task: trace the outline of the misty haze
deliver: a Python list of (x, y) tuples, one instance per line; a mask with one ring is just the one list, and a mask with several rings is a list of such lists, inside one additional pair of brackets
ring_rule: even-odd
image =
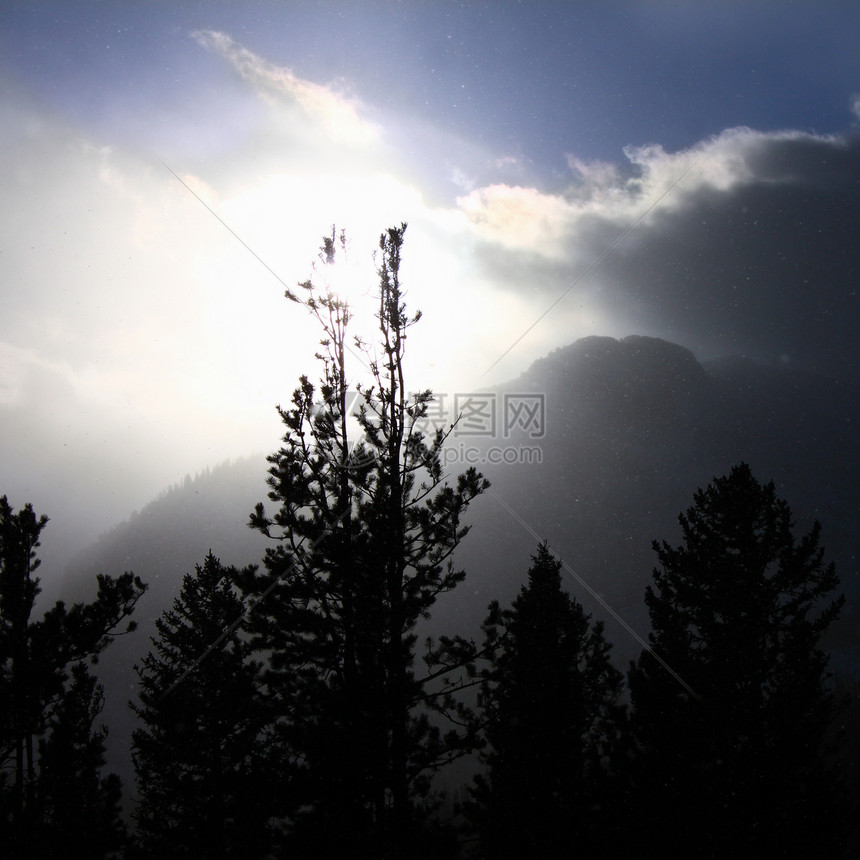
[(513, 858), (575, 853), (589, 857), (857, 856), (860, 740), (860, 434), (860, 84), (856, 48), (860, 11), (836, 2), (795, 8), (638, 4), (345, 3), (132, 5), (111, 1), (94, 6), (59, 2), (7, 10), (0, 36), (3, 101), (0, 359), (0, 835), (9, 857), (220, 857)]

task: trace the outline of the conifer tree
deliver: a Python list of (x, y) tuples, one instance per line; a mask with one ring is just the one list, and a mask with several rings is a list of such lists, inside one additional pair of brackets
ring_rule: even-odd
[[(67, 607), (60, 600), (39, 618), (34, 615), (40, 588), (35, 572), (41, 564), (36, 553), (48, 517), (38, 517), (29, 503), (16, 513), (4, 495), (0, 500), (0, 836), (6, 856), (15, 857), (53, 856), (51, 839), (64, 830), (64, 843), (71, 847), (87, 843), (89, 856), (98, 857), (114, 846), (121, 828), (115, 818), (119, 781), (101, 777), (104, 729), (93, 730), (94, 719), (101, 707), (101, 691), (85, 667), (94, 662), (133, 611), (146, 586), (129, 572), (117, 578), (99, 575), (96, 600)], [(102, 822), (104, 841), (88, 841), (90, 819)], [(60, 799), (67, 789), (73, 793), (77, 815), (69, 818), (66, 800)], [(73, 784), (65, 785), (58, 775), (75, 773)], [(127, 622), (125, 632), (134, 630), (134, 622)]]
[[(429, 439), (420, 431), (433, 395), (428, 390), (410, 396), (404, 377), (405, 333), (421, 316), (406, 313), (400, 273), (405, 224), (382, 233), (379, 249), (376, 335), (372, 344), (349, 340), (350, 307), (330, 286), (331, 268), (342, 264), (346, 246), (344, 234), (324, 238), (317, 274), (286, 297), (306, 307), (322, 327), (322, 379), (318, 389), (303, 376), (289, 409), (279, 409), (286, 431), (281, 449), (270, 457), (269, 496), (278, 509), (271, 515), (259, 504), (250, 522), (276, 543), (266, 552), (265, 572), (246, 579), (246, 593), (260, 601), (249, 616), (256, 646), (271, 653), (267, 689), (278, 702), (281, 748), (297, 762), (303, 802), (289, 817), (293, 851), (332, 851), (377, 858), (415, 856), (422, 844), (416, 839), (430, 774), (470, 745), (469, 736), (441, 728), (430, 717), (431, 711), (455, 712), (449, 672), (467, 662), (474, 649), (461, 640), (446, 640), (446, 653), (430, 647), (426, 671), (415, 663), (415, 624), (428, 616), (437, 596), (458, 586), (465, 574), (453, 566), (452, 554), (468, 530), (460, 521), (468, 505), (488, 484), (473, 468), (448, 484), (440, 457), (447, 433), (441, 430)], [(347, 374), (348, 353), (363, 355), (370, 376), (363, 386)], [(362, 439), (353, 441), (349, 425), (354, 419)], [(354, 393), (362, 395), (359, 410), (350, 407)]]
[(84, 663), (76, 663), (71, 670), (71, 681), (53, 711), (46, 736), (39, 741), (38, 761), (39, 771), (36, 801), (39, 822), (28, 856), (49, 858), (62, 856), (93, 857), (115, 856), (126, 845), (126, 829), (120, 814), (121, 784), (117, 774), (100, 775), (105, 765), (105, 742), (108, 728), (95, 725), (103, 705), (103, 689)]
[(503, 610), (494, 602), (484, 626), (486, 651), (492, 656), (489, 668), (484, 670), (479, 703), (487, 745), (481, 756), (486, 771), (476, 778), (468, 811), (479, 832), (483, 855), (488, 858), (507, 858), (559, 856), (600, 857), (612, 854), (605, 826), (611, 793), (611, 768), (626, 714), (619, 702), (623, 676), (612, 664), (601, 621), (595, 623), (561, 586), (560, 563), (541, 543), (528, 574), (528, 581), (510, 608)]
[(143, 857), (194, 858), (263, 857), (268, 849), (268, 823), (273, 787), (268, 777), (274, 752), (265, 745), (266, 706), (259, 691), (260, 665), (252, 660), (239, 628), (245, 608), (236, 590), (237, 569), (225, 566), (210, 552), (194, 574), (186, 575), (174, 604), (156, 622), (157, 635), (151, 639), (153, 648), (135, 669), (139, 679), (138, 702), (129, 703), (143, 724), (133, 732), (133, 755), (139, 799), (134, 815), (137, 825), (137, 843)]
[(684, 539), (679, 547), (653, 542), (660, 565), (645, 595), (652, 624), (652, 648), (683, 680), (680, 684), (646, 650), (629, 673), (636, 736), (641, 749), (636, 808), (642, 811), (641, 856), (666, 856), (694, 845), (699, 856), (836, 856), (844, 830), (839, 784), (824, 764), (823, 744), (836, 702), (828, 685), (827, 658), (819, 642), (845, 600), (833, 594), (839, 583), (833, 565), (825, 563), (818, 522), (798, 540), (793, 534), (794, 523), (788, 504), (777, 497), (773, 483), (760, 484), (743, 462), (694, 495), (694, 505), (679, 517)]

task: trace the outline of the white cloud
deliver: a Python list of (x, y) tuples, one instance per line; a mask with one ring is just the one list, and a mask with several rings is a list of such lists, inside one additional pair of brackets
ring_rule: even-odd
[(24, 396), (32, 369), (45, 369), (51, 371), (58, 371), (67, 376), (66, 369), (53, 365), (42, 358), (31, 349), (25, 349), (0, 340), (0, 407), (9, 407), (18, 405)]
[(625, 147), (624, 154), (635, 174), (625, 177), (619, 166), (604, 162), (587, 162), (570, 153), (567, 158), (574, 180), (559, 191), (548, 192), (532, 187), (499, 183), (477, 188), (457, 199), (457, 206), (469, 220), (480, 239), (514, 251), (525, 251), (551, 259), (567, 259), (574, 263), (579, 251), (589, 244), (580, 242), (583, 231), (593, 234), (597, 224), (611, 225), (610, 235), (615, 235), (642, 216), (677, 210), (704, 188), (727, 191), (756, 179), (754, 162), (767, 147), (778, 141), (825, 139), (796, 132), (761, 133), (746, 128), (735, 128), (676, 153), (668, 153), (657, 144)]
[(521, 159), (513, 155), (504, 155), (496, 158), (493, 163), (496, 168), (500, 170), (512, 169), (515, 170), (520, 170), (522, 167)]
[(567, 192), (569, 196), (585, 199), (600, 193), (602, 190), (616, 186), (619, 182), (619, 171), (617, 165), (611, 163), (597, 161), (587, 162), (572, 154), (566, 154), (567, 164), (578, 181)]
[(374, 143), (379, 138), (379, 128), (360, 116), (358, 102), (337, 92), (333, 88), (300, 78), (288, 68), (276, 65), (258, 56), (235, 41), (228, 34), (202, 29), (191, 34), (200, 45), (222, 57), (264, 97), (274, 104), (299, 106), (307, 116), (319, 123), (330, 137), (337, 142), (360, 146)]
[(455, 166), (449, 166), (449, 173), (451, 182), (458, 188), (469, 193), (476, 187), (477, 183), (475, 179), (460, 168)]
[(458, 207), (466, 216), (482, 239), (503, 245), (508, 248), (544, 256), (553, 257), (558, 255), (569, 224), (574, 216), (573, 207), (561, 195), (545, 194), (534, 188), (496, 184), (475, 190), (457, 200)]

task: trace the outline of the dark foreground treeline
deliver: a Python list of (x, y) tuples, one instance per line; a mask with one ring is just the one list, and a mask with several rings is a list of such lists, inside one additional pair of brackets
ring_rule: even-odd
[[(3, 769), (0, 773), (0, 842), (5, 857), (305, 857), (329, 851), (348, 857), (550, 857), (565, 849), (581, 857), (739, 856), (842, 856), (848, 844), (853, 817), (839, 765), (848, 705), (833, 690), (819, 641), (841, 605), (834, 570), (823, 561), (816, 530), (795, 540), (789, 508), (743, 464), (699, 493), (682, 519), (683, 545), (655, 544), (659, 563), (646, 596), (652, 623), (650, 643), (627, 673), (627, 691), (602, 629), (562, 587), (561, 562), (540, 544), (519, 597), (506, 609), (491, 604), (480, 643), (445, 641), (446, 658), (432, 657), (424, 676), (442, 673), (445, 702), (421, 701), (417, 659), (403, 680), (415, 702), (404, 744), (406, 803), (395, 831), (393, 799), (385, 787), (392, 776), (389, 691), (365, 686), (348, 694), (343, 670), (324, 675), (317, 663), (338, 665), (339, 657), (312, 653), (322, 645), (308, 625), (269, 631), (268, 648), (261, 637), (274, 616), (301, 609), (280, 607), (247, 612), (252, 593), (263, 601), (257, 571), (224, 566), (211, 554), (184, 580), (178, 600), (159, 618), (152, 648), (137, 668), (139, 687), (131, 706), (140, 719), (132, 741), (139, 799), (130, 821), (122, 821), (119, 779), (103, 774), (105, 729), (97, 725), (102, 693), (88, 666), (131, 612), (144, 587), (130, 576), (100, 579), (97, 601), (68, 608), (59, 603), (39, 620), (28, 617), (38, 590), (35, 551), (45, 519), (0, 499), (0, 686)], [(455, 803), (433, 792), (428, 776), (472, 750), (483, 765)]]
[[(303, 379), (283, 417), (283, 447), (269, 458), (270, 511), (258, 504), (250, 524), (272, 540), (261, 567), (224, 567), (211, 552), (184, 580), (178, 598), (158, 619), (150, 648), (136, 668), (138, 682), (130, 706), (139, 720), (132, 744), (137, 800), (129, 821), (120, 816), (121, 786), (105, 767), (102, 692), (90, 668), (112, 637), (131, 631), (130, 617), (146, 586), (131, 575), (100, 577), (97, 600), (35, 615), (37, 549), (46, 518), (0, 501), (0, 855), (11, 857), (316, 857), (393, 858), (486, 857), (840, 856), (847, 848), (853, 813), (838, 769), (848, 711), (832, 688), (821, 640), (842, 606), (835, 571), (824, 559), (817, 528), (798, 538), (788, 506), (743, 463), (696, 494), (682, 521), (682, 545), (655, 544), (658, 566), (645, 597), (653, 626), (649, 642), (623, 678), (602, 629), (562, 587), (562, 563), (540, 544), (518, 598), (506, 609), (492, 603), (480, 634), (418, 640), (416, 630), (433, 615), (436, 599), (464, 581), (452, 555), (467, 532), (463, 514), (489, 484), (472, 468), (450, 481), (441, 466), (446, 430), (424, 435), (430, 392), (407, 395), (402, 378), (406, 331), (417, 319), (406, 314), (399, 280), (403, 226), (381, 236), (377, 341), (366, 353), (370, 382), (350, 390), (345, 369), (349, 308), (326, 287), (325, 276), (343, 248), (334, 233), (323, 241), (317, 278), (287, 297), (308, 309), (323, 329), (320, 386)], [(439, 790), (463, 760), (477, 765), (453, 798)], [(362, 442), (353, 444), (352, 421), (358, 423)]]

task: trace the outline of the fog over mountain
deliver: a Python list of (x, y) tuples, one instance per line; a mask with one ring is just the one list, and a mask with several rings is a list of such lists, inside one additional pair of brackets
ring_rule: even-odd
[[(835, 560), (849, 603), (830, 643), (837, 651), (833, 663), (841, 672), (858, 673), (857, 609), (860, 598), (857, 537), (860, 520), (860, 446), (856, 431), (860, 415), (857, 399), (845, 397), (844, 385), (822, 376), (733, 357), (701, 364), (687, 348), (652, 337), (586, 337), (537, 361), (524, 375), (489, 393), (544, 396), (545, 423), (537, 440), (524, 428), (504, 438), (450, 437), (451, 447), (487, 458), (491, 449), (538, 449), (541, 461), (480, 464), (493, 487), (469, 509), (473, 527), (457, 554), (455, 562), (469, 573), (462, 587), (440, 599), (429, 626), (434, 630), (476, 635), (490, 599), (510, 600), (521, 586), (538, 538), (545, 539), (570, 568), (566, 575), (569, 589), (596, 618), (603, 618), (620, 664), (638, 653), (640, 645), (570, 572), (574, 572), (643, 638), (649, 631), (643, 596), (654, 562), (651, 540), (678, 540), (677, 514), (691, 505), (694, 491), (744, 459), (761, 481), (773, 479), (779, 493), (791, 506), (801, 532), (820, 519), (828, 558)], [(118, 640), (101, 661), (108, 691), (105, 719), (112, 728), (111, 749), (116, 762), (123, 762), (131, 721), (124, 704), (136, 691), (132, 665), (146, 652), (154, 618), (172, 602), (184, 574), (192, 571), (209, 549), (225, 563), (241, 565), (260, 561), (267, 541), (245, 525), (255, 502), (265, 500), (265, 458), (260, 455), (221, 465), (171, 488), (125, 523), (111, 530), (68, 566), (65, 588), (90, 581), (96, 572), (117, 573), (131, 568), (151, 586), (136, 612), (142, 630)], [(465, 466), (455, 461), (449, 465), (452, 477)]]
[[(461, 557), (473, 575), (470, 583), (488, 599), (497, 591), (515, 588), (534, 533), (548, 540), (555, 551), (642, 635), (648, 630), (642, 595), (653, 568), (652, 539), (676, 540), (681, 536), (676, 516), (692, 504), (693, 492), (743, 459), (762, 480), (774, 480), (779, 494), (791, 504), (800, 529), (807, 530), (816, 518), (822, 521), (828, 554), (837, 561), (845, 590), (857, 594), (860, 450), (856, 430), (860, 416), (856, 398), (846, 397), (844, 385), (811, 373), (763, 366), (742, 357), (699, 363), (688, 349), (658, 339), (633, 336), (619, 340), (597, 337), (583, 339), (536, 362), (524, 376), (504, 387), (510, 391), (535, 390), (546, 395), (546, 438), (541, 442), (542, 462), (484, 469), (494, 483), (490, 495), (475, 512), (477, 536), (466, 541)], [(624, 652), (635, 653), (639, 646), (607, 616), (611, 637)], [(597, 617), (606, 617), (605, 609), (571, 579), (570, 588)], [(523, 520), (513, 521), (508, 507)]]
[(404, 273), (410, 309), (425, 312), (407, 353), (415, 386), (453, 392), (509, 380), (550, 350), (589, 335), (649, 335), (684, 344), (701, 360), (741, 354), (767, 364), (823, 372), (846, 384), (857, 380), (860, 158), (856, 4), (715, 4), (494, 4), (310, 3), (172, 3), (153, 8), (109, 0), (96, 5), (8, 4), (0, 37), (3, 208), (0, 212), (0, 278), (5, 306), (0, 322), (0, 485), (17, 506), (29, 501), (54, 519), (42, 552), (53, 568), (185, 474), (274, 445), (278, 430), (273, 405), (287, 400), (297, 375), (309, 372), (318, 334), (309, 318), (283, 300), (284, 288), (307, 276), (322, 234), (335, 223), (353, 238), (352, 259), (370, 267), (355, 304), (375, 285), (370, 257), (381, 229), (408, 221)]
[[(132, 571), (150, 586), (134, 612), (141, 629), (115, 639), (96, 667), (106, 687), (109, 763), (133, 792), (130, 750), (135, 673), (157, 619), (209, 550), (226, 565), (259, 564), (269, 541), (248, 527), (249, 512), (267, 496), (267, 457), (283, 433), (275, 405), (287, 406), (301, 375), (318, 380), (319, 320), (283, 296), (310, 276), (351, 306), (348, 342), (378, 334), (380, 232), (406, 222), (402, 283), (408, 313), (422, 312), (404, 351), (406, 388), (437, 392), (431, 427), (464, 415), (447, 440), (450, 479), (475, 464), (493, 484), (467, 511), (472, 528), (455, 555), (467, 579), (436, 603), (425, 631), (476, 636), (490, 600), (511, 601), (541, 540), (562, 560), (565, 586), (605, 628), (620, 668), (639, 653), (650, 623), (643, 598), (655, 561), (652, 540), (680, 541), (679, 513), (692, 505), (695, 491), (743, 460), (793, 508), (798, 536), (820, 519), (827, 559), (834, 559), (848, 602), (826, 640), (836, 672), (860, 684), (860, 58), (860, 3), (472, 2), (201, 0), (157, 3), (3, 3), (0, 30), (0, 292), (0, 496), (51, 518), (42, 536), (38, 614), (57, 600), (92, 600), (96, 575)], [(316, 266), (321, 239), (344, 229), (349, 253), (333, 267)], [(352, 391), (367, 378), (367, 357), (348, 352), (345, 373)], [(860, 750), (849, 765), (860, 780)]]

